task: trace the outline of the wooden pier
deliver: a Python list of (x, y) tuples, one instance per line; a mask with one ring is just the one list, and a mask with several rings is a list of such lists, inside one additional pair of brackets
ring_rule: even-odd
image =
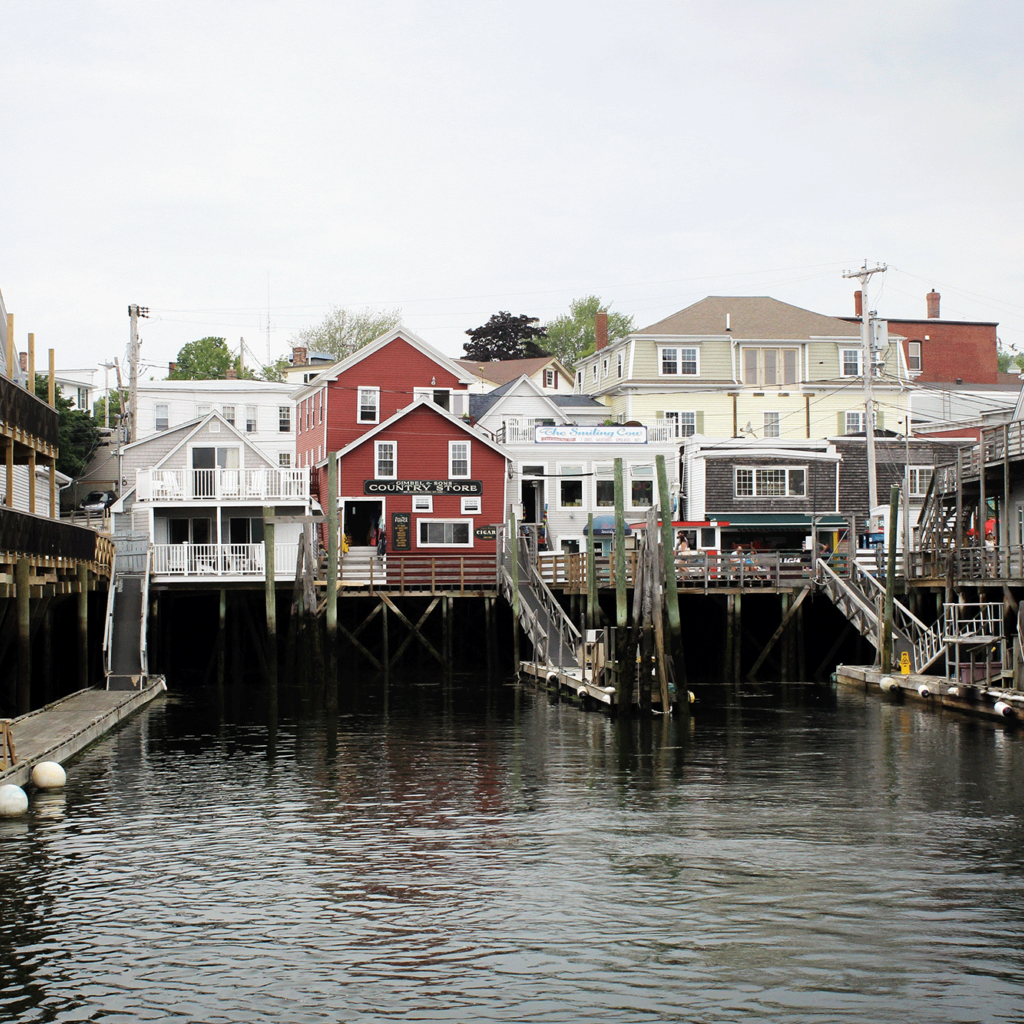
[(166, 691), (164, 677), (153, 677), (149, 686), (141, 691), (111, 691), (93, 688), (81, 690), (32, 712), (8, 721), (16, 759), (12, 766), (0, 759), (0, 784), (11, 783), (24, 786), (29, 780), (33, 766), (42, 761), (55, 761), (62, 763), (113, 729), (122, 721)]

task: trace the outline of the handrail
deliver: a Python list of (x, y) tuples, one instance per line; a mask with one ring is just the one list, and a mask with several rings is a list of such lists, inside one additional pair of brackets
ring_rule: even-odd
[(0, 769), (5, 770), (15, 764), (17, 759), (14, 740), (11, 728), (11, 719), (0, 719)]

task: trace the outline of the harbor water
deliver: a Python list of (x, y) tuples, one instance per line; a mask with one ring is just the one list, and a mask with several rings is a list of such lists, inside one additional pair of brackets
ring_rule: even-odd
[(330, 717), (314, 697), (283, 686), (276, 709), (260, 688), (233, 686), (173, 692), (72, 762), (64, 794), (35, 795), (28, 817), (0, 824), (0, 1020), (136, 1022), (604, 1021), (949, 1022), (1024, 1020), (1024, 739), (1016, 732), (859, 693), (798, 685), (705, 690), (692, 722), (613, 720), (514, 685), (465, 676), (447, 685), (430, 677), (364, 685)]

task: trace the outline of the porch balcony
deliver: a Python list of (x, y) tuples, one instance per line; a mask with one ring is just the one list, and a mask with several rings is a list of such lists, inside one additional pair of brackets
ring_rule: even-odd
[(303, 500), (309, 497), (309, 468), (207, 469), (150, 469), (138, 470), (136, 494), (139, 500), (162, 501), (227, 500), (249, 501), (258, 503), (268, 500)]
[[(220, 577), (245, 578), (265, 576), (264, 544), (260, 543), (232, 544), (202, 544), (181, 543), (177, 544), (155, 544), (152, 548), (152, 576), (189, 577), (211, 579)], [(275, 575), (277, 579), (294, 579), (298, 548), (298, 543), (274, 545)]]

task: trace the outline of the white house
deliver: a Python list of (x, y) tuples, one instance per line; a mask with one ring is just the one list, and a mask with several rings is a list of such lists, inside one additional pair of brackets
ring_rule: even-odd
[[(73, 368), (63, 369), (57, 368), (55, 372), (55, 382), (61, 389), (63, 396), (74, 403), (74, 408), (91, 414), (93, 401), (97, 398), (95, 378), (97, 370), (93, 368)], [(37, 365), (36, 373), (45, 372), (42, 368)]]
[(138, 416), (137, 439), (141, 440), (205, 416), (212, 411), (218, 412), (230, 426), (235, 427), (262, 450), (280, 468), (290, 468), (294, 463), (295, 441), (295, 394), (299, 386), (291, 384), (239, 379), (217, 380), (169, 380), (140, 383), (138, 387)]
[(525, 375), (536, 383), (547, 394), (568, 394), (574, 390), (574, 375), (553, 355), (534, 358), (511, 360), (477, 361), (465, 359), (454, 360), (462, 369), (476, 380), (476, 384), (470, 386), (470, 390), (476, 393), (488, 393)]
[[(281, 466), (251, 441), (251, 434), (230, 423), (219, 411), (209, 411), (201, 418), (157, 432), (122, 449), (122, 467), (128, 488), (111, 510), (116, 514), (130, 514), (134, 530), (148, 534), (153, 545), (153, 581), (231, 581), (265, 574), (263, 539), (263, 508), (271, 504), (279, 515), (310, 515), (309, 470)], [(276, 528), (275, 565), (277, 578), (293, 578), (301, 525), (283, 522)]]

